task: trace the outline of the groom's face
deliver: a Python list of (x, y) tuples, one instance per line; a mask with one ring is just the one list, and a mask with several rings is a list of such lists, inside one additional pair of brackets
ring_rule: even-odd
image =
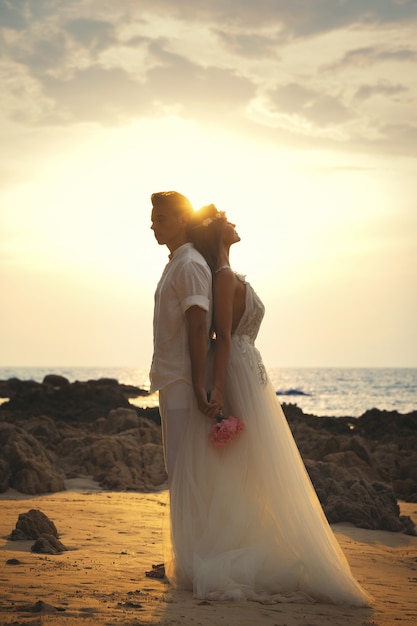
[(153, 207), (151, 215), (151, 228), (154, 232), (154, 235), (159, 245), (166, 245), (172, 251), (185, 242), (186, 225), (186, 221), (180, 212), (170, 207), (162, 204), (157, 207)]

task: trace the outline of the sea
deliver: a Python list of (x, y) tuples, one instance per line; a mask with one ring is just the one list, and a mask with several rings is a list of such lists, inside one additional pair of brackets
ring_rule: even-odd
[[(267, 370), (280, 402), (296, 404), (306, 413), (321, 416), (341, 416), (358, 417), (372, 408), (403, 413), (407, 413), (417, 410), (417, 368), (360, 368), (320, 367), (316, 368), (306, 367), (300, 368), (272, 367)], [(71, 382), (93, 380), (105, 377), (117, 379), (121, 383), (137, 386), (145, 390), (149, 390), (148, 367), (57, 367), (0, 367), (0, 380), (7, 380), (11, 378), (41, 382), (46, 375), (52, 373), (64, 376)], [(129, 400), (133, 404), (143, 407), (154, 407), (158, 405), (157, 393)]]

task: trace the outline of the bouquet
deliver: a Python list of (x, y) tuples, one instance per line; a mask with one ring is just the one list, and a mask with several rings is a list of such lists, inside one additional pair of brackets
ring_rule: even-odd
[(216, 423), (211, 427), (210, 434), (210, 441), (216, 448), (223, 448), (241, 432), (244, 430), (244, 423), (236, 417), (230, 416), (227, 418), (222, 414), (217, 417)]

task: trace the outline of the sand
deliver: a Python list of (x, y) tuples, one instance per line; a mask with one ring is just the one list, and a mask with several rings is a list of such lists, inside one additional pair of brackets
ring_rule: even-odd
[[(349, 608), (324, 604), (264, 605), (254, 602), (203, 602), (193, 598), (190, 592), (172, 590), (167, 583), (145, 577), (145, 571), (162, 560), (162, 526), (167, 504), (167, 492), (149, 493), (106, 492), (98, 490), (92, 481), (67, 481), (67, 492), (31, 497), (10, 491), (0, 496), (0, 624), (65, 626), (70, 625), (96, 626), (131, 625), (259, 626), (415, 626), (417, 622), (417, 538), (396, 533), (363, 530), (346, 524), (333, 525), (336, 535), (350, 563), (354, 575), (374, 598), (373, 607), (368, 609)], [(15, 527), (18, 515), (32, 509), (39, 509), (55, 523), (62, 542), (69, 550), (58, 555), (33, 554), (30, 550), (33, 540), (13, 542), (6, 538)], [(417, 504), (401, 504), (402, 513), (417, 519)], [(17, 560), (17, 564), (7, 564), (11, 560)]]

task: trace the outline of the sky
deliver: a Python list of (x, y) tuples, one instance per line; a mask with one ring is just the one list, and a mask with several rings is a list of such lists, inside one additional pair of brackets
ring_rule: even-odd
[(212, 202), (236, 224), (242, 241), (231, 250), (232, 267), (245, 274), (265, 304), (267, 313), (256, 343), (268, 367), (417, 367), (417, 0), (193, 0), (0, 0), (0, 366), (148, 366), (152, 355), (153, 292), (169, 252), (157, 244), (150, 229), (150, 195), (157, 190), (177, 190), (188, 196), (196, 208)]

